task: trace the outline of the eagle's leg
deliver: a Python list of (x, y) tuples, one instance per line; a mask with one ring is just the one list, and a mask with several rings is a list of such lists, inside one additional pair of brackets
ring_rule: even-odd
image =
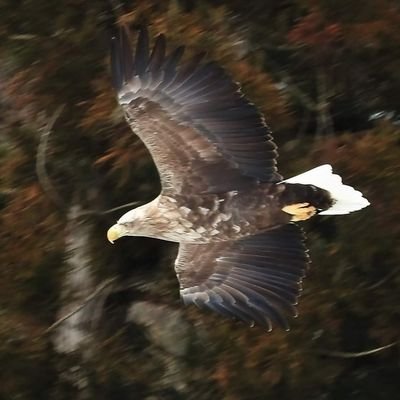
[(282, 208), (282, 211), (291, 215), (292, 215), (291, 221), (294, 222), (306, 220), (310, 218), (314, 215), (316, 214), (317, 210), (314, 206), (310, 205), (310, 203), (296, 203), (298, 204), (294, 204), (288, 205)]

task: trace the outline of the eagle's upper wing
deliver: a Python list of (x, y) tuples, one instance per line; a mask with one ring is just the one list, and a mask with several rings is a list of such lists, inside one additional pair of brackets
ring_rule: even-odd
[(123, 28), (120, 33), (113, 38), (112, 55), (112, 67), (114, 84), (118, 92), (118, 99), (133, 130), (142, 140), (149, 150), (157, 166), (164, 191), (169, 189), (178, 192), (194, 190), (200, 192), (225, 191), (241, 187), (254, 181), (275, 182), (281, 180), (276, 168), (276, 147), (262, 116), (253, 105), (243, 96), (238, 85), (215, 63), (203, 63), (201, 55), (186, 63), (181, 62), (183, 51), (181, 47), (167, 55), (164, 35), (159, 35), (150, 55), (147, 30), (142, 29), (139, 34), (135, 56), (127, 34)]
[(193, 303), (202, 308), (208, 308), (228, 317), (240, 319), (250, 324), (256, 323), (270, 330), (273, 324), (277, 324), (288, 330), (288, 325), (285, 315), (289, 313), (296, 315), (295, 305), (301, 288), (301, 282), (310, 261), (303, 243), (304, 239), (300, 228), (293, 224), (289, 224), (263, 233), (233, 242), (222, 242), (206, 244), (180, 244), (178, 256), (175, 265), (176, 272), (180, 283), (180, 293), (185, 303)]

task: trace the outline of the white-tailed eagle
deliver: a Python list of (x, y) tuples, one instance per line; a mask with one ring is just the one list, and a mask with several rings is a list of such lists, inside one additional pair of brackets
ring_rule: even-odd
[(174, 266), (180, 285), (180, 294), (185, 304), (193, 303), (202, 308), (208, 308), (230, 318), (236, 318), (252, 325), (256, 323), (269, 330), (276, 324), (288, 329), (287, 315), (296, 315), (295, 307), (301, 286), (309, 261), (302, 232), (295, 222), (307, 219), (316, 214), (345, 214), (366, 207), (369, 203), (360, 193), (349, 186), (343, 185), (339, 176), (333, 174), (330, 165), (323, 165), (291, 179), (283, 180), (276, 167), (277, 150), (263, 117), (254, 105), (245, 98), (239, 87), (222, 68), (213, 62), (206, 62), (201, 54), (187, 62), (182, 62), (183, 46), (167, 53), (165, 36), (158, 36), (151, 52), (147, 30), (141, 28), (134, 53), (127, 30), (123, 29), (112, 39), (112, 72), (119, 102), (134, 133), (138, 135), (147, 147), (158, 169), (162, 185), (161, 193), (156, 199), (123, 215), (108, 231), (108, 239), (112, 242), (122, 236), (146, 236), (179, 243), (179, 252)]

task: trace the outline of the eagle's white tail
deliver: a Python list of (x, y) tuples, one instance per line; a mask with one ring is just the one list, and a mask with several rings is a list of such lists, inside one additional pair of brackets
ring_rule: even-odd
[(318, 214), (323, 215), (334, 215), (345, 214), (362, 209), (370, 204), (368, 200), (363, 197), (362, 193), (350, 186), (342, 184), (342, 180), (339, 175), (333, 174), (331, 165), (328, 164), (317, 167), (297, 176), (291, 178), (283, 181), (289, 183), (310, 184), (328, 191), (335, 203), (328, 209)]

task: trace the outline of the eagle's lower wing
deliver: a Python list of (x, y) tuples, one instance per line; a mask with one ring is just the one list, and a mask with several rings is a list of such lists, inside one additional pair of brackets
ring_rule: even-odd
[(118, 99), (133, 130), (142, 140), (149, 150), (158, 168), (164, 190), (171, 189), (177, 192), (188, 191), (194, 184), (197, 192), (224, 191), (240, 187), (256, 180), (266, 182), (275, 182), (281, 180), (276, 168), (276, 147), (262, 116), (253, 105), (243, 96), (238, 85), (215, 63), (203, 63), (201, 55), (188, 62), (181, 62), (183, 48), (178, 48), (167, 56), (164, 36), (160, 35), (156, 40), (152, 53), (149, 52), (149, 41), (147, 31), (142, 29), (139, 35), (135, 56), (127, 34), (123, 28), (113, 39), (112, 60), (113, 80), (118, 93)]
[(302, 279), (308, 266), (309, 260), (303, 241), (303, 235), (299, 227), (293, 224), (289, 224), (257, 235), (248, 237), (234, 242), (222, 242), (198, 245), (194, 244), (181, 244), (175, 266), (176, 271), (180, 284), (180, 292), (185, 304), (193, 303), (202, 308), (208, 308), (228, 317), (240, 319), (250, 324), (256, 323), (271, 330), (274, 323), (288, 330), (287, 314), (296, 315), (295, 307), (301, 286)]

